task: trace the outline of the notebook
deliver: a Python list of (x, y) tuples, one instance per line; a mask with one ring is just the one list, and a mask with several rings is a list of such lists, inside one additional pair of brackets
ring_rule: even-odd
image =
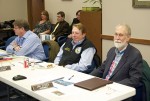
[(79, 82), (74, 84), (74, 86), (80, 87), (91, 91), (104, 86), (107, 84), (109, 84), (114, 83), (112, 81), (108, 81), (100, 78), (95, 77), (84, 81)]

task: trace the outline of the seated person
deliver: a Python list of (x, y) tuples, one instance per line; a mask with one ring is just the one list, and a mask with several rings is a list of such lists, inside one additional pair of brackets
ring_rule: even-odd
[(55, 36), (54, 37), (53, 40), (57, 41), (57, 38), (66, 34), (68, 34), (69, 27), (69, 23), (64, 20), (65, 18), (65, 13), (62, 11), (61, 11), (57, 13), (57, 23), (55, 25), (54, 29), (51, 34)]
[(108, 52), (106, 60), (104, 61), (99, 69), (98, 73), (103, 75), (101, 75), (103, 79), (110, 80), (119, 83), (129, 86), (134, 87), (136, 88), (140, 83), (142, 76), (142, 57), (140, 51), (133, 46), (129, 44), (129, 42), (131, 35), (131, 30), (129, 26), (127, 25), (120, 24), (116, 26), (114, 37), (114, 46), (116, 47), (112, 47)]
[(68, 38), (71, 38), (71, 35), (70, 33), (72, 33), (72, 26), (75, 24), (80, 23), (80, 12), (83, 10), (78, 10), (76, 13), (76, 18), (74, 18), (71, 25), (70, 24), (69, 33), (70, 35), (68, 35)]
[(55, 57), (54, 63), (58, 65), (63, 66), (66, 68), (72, 69), (77, 71), (82, 72), (89, 71), (87, 70), (92, 68), (88, 68), (92, 65), (93, 58), (97, 55), (96, 52), (95, 46), (86, 38), (86, 31), (84, 27), (81, 23), (77, 23), (79, 24), (75, 24), (73, 25), (72, 34), (72, 38), (68, 39), (61, 47), (59, 53), (58, 52), (56, 59)]
[(49, 19), (49, 13), (45, 10), (41, 12), (41, 21), (38, 22), (38, 23), (33, 30), (33, 32), (37, 34), (38, 36), (41, 32), (41, 34), (50, 34), (51, 28), (51, 23)]
[(43, 47), (41, 41), (37, 35), (31, 31), (29, 29), (29, 23), (27, 21), (23, 20), (17, 20), (13, 23), (14, 27), (14, 31), (17, 36), (18, 34), (18, 37), (17, 37), (7, 46), (6, 51), (9, 53), (16, 54), (14, 55), (21, 56), (25, 56), (36, 59), (43, 60), (46, 58)]

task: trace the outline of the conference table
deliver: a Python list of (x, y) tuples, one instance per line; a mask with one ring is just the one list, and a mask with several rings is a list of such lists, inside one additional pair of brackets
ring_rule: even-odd
[[(113, 83), (99, 88), (92, 91), (91, 91), (81, 88), (74, 86), (74, 82), (75, 83), (89, 79), (94, 77), (94, 76), (86, 74), (69, 69), (59, 66), (56, 65), (52, 63), (43, 62), (38, 64), (38, 60), (30, 59), (28, 61), (32, 61), (33, 65), (29, 66), (29, 68), (24, 68), (24, 58), (26, 57), (20, 56), (15, 56), (11, 55), (13, 56), (5, 57), (9, 59), (6, 61), (0, 61), (0, 68), (3, 66), (10, 66), (11, 70), (0, 71), (0, 81), (1, 81), (25, 93), (41, 101), (120, 101), (135, 95), (135, 88), (134, 88), (117, 83), (113, 82)], [(31, 88), (35, 85), (40, 84), (44, 82), (48, 82), (50, 80), (53, 85), (52, 87), (48, 87), (44, 89), (36, 90), (35, 91)], [(15, 81), (12, 78), (17, 75), (22, 75), (26, 77), (27, 77), (27, 79)], [(52, 81), (54, 81), (58, 79), (62, 79), (67, 82), (69, 82), (69, 84), (67, 85), (63, 85)], [(0, 50), (0, 54), (5, 53), (4, 51)]]

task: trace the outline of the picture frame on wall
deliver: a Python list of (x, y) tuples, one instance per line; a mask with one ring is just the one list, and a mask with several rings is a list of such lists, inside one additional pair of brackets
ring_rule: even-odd
[(150, 0), (132, 0), (132, 6), (135, 8), (150, 8)]

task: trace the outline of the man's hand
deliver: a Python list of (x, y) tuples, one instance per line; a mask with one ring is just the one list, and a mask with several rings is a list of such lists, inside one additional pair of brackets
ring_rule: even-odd
[(18, 51), (22, 48), (19, 46), (15, 47), (14, 48), (15, 51)]
[(69, 36), (68, 34), (68, 38), (72, 38), (72, 37), (71, 33)]
[(18, 51), (22, 48), (15, 42), (13, 42), (12, 45), (14, 48), (12, 48), (16, 51)]
[(55, 37), (53, 37), (52, 40), (55, 41)]

